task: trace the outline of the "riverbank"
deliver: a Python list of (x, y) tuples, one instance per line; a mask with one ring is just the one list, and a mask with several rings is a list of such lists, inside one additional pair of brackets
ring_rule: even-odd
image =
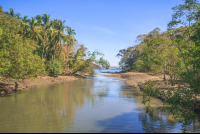
[[(112, 77), (121, 78), (126, 80), (126, 84), (132, 86), (133, 86), (139, 90), (140, 90), (140, 86), (146, 82), (146, 81), (151, 80), (153, 81), (158, 80), (163, 80), (163, 76), (161, 75), (157, 76), (153, 75), (150, 75), (146, 73), (136, 72), (127, 72), (123, 73), (114, 73), (107, 75), (103, 75), (107, 77)], [(166, 76), (166, 79), (169, 80), (169, 76)]]
[(40, 76), (37, 78), (33, 79), (29, 79), (21, 80), (21, 79), (16, 81), (17, 83), (17, 87), (16, 89), (16, 85), (14, 81), (4, 80), (0, 80), (0, 97), (2, 97), (9, 94), (15, 93), (19, 91), (23, 90), (30, 87), (42, 84), (49, 84), (57, 82), (71, 81), (76, 80), (83, 78), (87, 78), (85, 77), (90, 75), (86, 74), (80, 74), (76, 73), (78, 74), (69, 75), (65, 75), (49, 76)]
[[(114, 77), (116, 78), (125, 80), (126, 84), (130, 86), (132, 86), (139, 90), (143, 91), (145, 86), (146, 86), (149, 84), (146, 82), (150, 80), (155, 83), (154, 89), (155, 88), (160, 88), (163, 92), (164, 90), (164, 94), (160, 94), (157, 98), (163, 100), (161, 101), (165, 101), (168, 96), (166, 94), (169, 89), (172, 88), (175, 90), (171, 93), (177, 92), (179, 86), (182, 87), (186, 88), (190, 88), (189, 85), (180, 82), (175, 85), (176, 86), (171, 86), (170, 79), (170, 77), (168, 76), (166, 76), (166, 81), (164, 81), (164, 79), (163, 75), (155, 75), (151, 74), (151, 75), (147, 73), (135, 72), (126, 72), (124, 73), (113, 73), (108, 75), (104, 75), (104, 76), (109, 77)], [(199, 111), (200, 109), (200, 96), (197, 96), (195, 100), (193, 100), (193, 103), (194, 109)]]

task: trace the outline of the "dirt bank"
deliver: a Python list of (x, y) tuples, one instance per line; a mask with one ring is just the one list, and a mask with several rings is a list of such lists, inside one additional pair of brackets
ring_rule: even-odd
[[(108, 75), (104, 75), (104, 76), (109, 77), (115, 77), (119, 78), (126, 79), (126, 83), (131, 86), (133, 86), (138, 89), (140, 89), (140, 85), (144, 84), (146, 81), (151, 80), (153, 81), (158, 80), (163, 80), (163, 76), (159, 75), (161, 76), (156, 76), (150, 75), (146, 73), (134, 72), (128, 72), (124, 73), (113, 73)], [(169, 76), (167, 76), (167, 79), (169, 79)]]
[(17, 88), (16, 90), (16, 85), (14, 81), (2, 80), (0, 80), (0, 96), (2, 97), (8, 94), (14, 93), (30, 87), (41, 84), (48, 84), (58, 82), (66, 81), (70, 81), (77, 80), (81, 78), (84, 78), (89, 75), (85, 74), (75, 74), (70, 76), (69, 75), (65, 75), (49, 76), (42, 76), (41, 78), (41, 76), (35, 79), (31, 79), (21, 80), (16, 81), (17, 83)]
[[(114, 77), (118, 78), (125, 79), (126, 83), (131, 86), (133, 86), (139, 90), (143, 91), (145, 86), (148, 85), (147, 81), (150, 80), (151, 80), (156, 83), (155, 84), (154, 88), (160, 88), (163, 92), (164, 90), (164, 94), (160, 94), (157, 98), (162, 100), (165, 101), (168, 97), (165, 93), (171, 88), (173, 88), (175, 90), (171, 92), (173, 93), (178, 91), (178, 86), (186, 88), (189, 88), (189, 85), (182, 83), (181, 82), (175, 85), (176, 86), (171, 86), (171, 84), (169, 80), (171, 78), (168, 76), (166, 76), (166, 81), (164, 81), (164, 79), (163, 75), (157, 75), (157, 76), (146, 74), (148, 73), (131, 72), (127, 72), (125, 73), (115, 73), (107, 75), (105, 75), (103, 76), (110, 77)], [(193, 100), (193, 105), (195, 110), (200, 110), (200, 96), (197, 96), (195, 100)]]

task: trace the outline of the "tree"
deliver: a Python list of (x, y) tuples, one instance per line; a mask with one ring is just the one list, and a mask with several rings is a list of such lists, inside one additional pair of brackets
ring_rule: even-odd
[[(44, 60), (46, 58), (46, 54), (48, 50), (49, 45), (48, 44), (48, 31), (50, 27), (50, 15), (48, 14), (43, 14), (42, 18), (43, 22), (42, 26), (45, 28), (43, 28), (44, 32), (43, 37), (44, 41), (43, 39), (43, 45), (42, 58), (42, 60), (44, 56)], [(44, 50), (45, 48), (46, 47), (46, 51)], [(45, 52), (45, 57), (44, 55)], [(47, 47), (45, 46), (47, 45)]]
[(68, 34), (66, 47), (67, 49), (67, 62), (66, 60), (67, 67), (67, 71), (69, 71), (69, 63), (68, 59), (69, 55), (69, 51), (70, 47), (74, 44), (75, 40), (76, 39), (72, 36), (76, 35), (75, 30), (70, 27), (67, 27), (67, 32)]
[(18, 13), (14, 13), (14, 10), (11, 8), (9, 8), (10, 12), (4, 12), (8, 15), (12, 15), (11, 16), (17, 19), (19, 19), (21, 15)]
[(65, 28), (64, 23), (66, 21), (63, 21), (55, 19), (52, 23), (52, 27), (56, 30), (53, 30), (53, 38), (55, 41), (53, 55), (53, 66), (54, 64), (55, 56), (58, 45), (59, 47), (61, 43), (62, 38), (63, 40), (64, 34), (63, 36), (63, 31), (67, 29)]
[(45, 72), (45, 67), (40, 58), (38, 55), (33, 54), (33, 50), (34, 50), (36, 46), (36, 42), (33, 40), (26, 38), (25, 40), (21, 35), (17, 34), (21, 31), (22, 31), (23, 27), (21, 27), (21, 23), (19, 20), (15, 19), (14, 20), (12, 16), (5, 16), (5, 14), (2, 10), (2, 7), (0, 7), (0, 24), (3, 31), (4, 31), (1, 36), (0, 41), (0, 75), (5, 77), (8, 78), (17, 80), (18, 79), (23, 79), (32, 77), (36, 77), (37, 75), (44, 74)]
[(29, 23), (28, 16), (23, 16), (25, 17), (21, 17), (21, 21), (22, 21), (21, 27), (23, 27), (22, 35), (24, 38), (25, 32), (26, 34), (28, 27), (29, 29), (28, 21)]
[(138, 51), (136, 51), (135, 47), (129, 47), (126, 49), (121, 49), (117, 55), (117, 57), (121, 57), (121, 61), (120, 59), (119, 65), (123, 68), (127, 69), (129, 66), (132, 71), (132, 66), (134, 62), (138, 59), (139, 54)]
[(109, 62), (102, 57), (97, 61), (97, 62), (100, 67), (103, 68), (109, 69), (110, 67), (110, 66)]
[(28, 33), (32, 39), (36, 39), (37, 40), (41, 39), (42, 41), (42, 38), (40, 34), (39, 35), (39, 30), (41, 30), (41, 27), (39, 27), (39, 23), (36, 22), (36, 18), (34, 17), (32, 17), (30, 21), (29, 19), (29, 27), (30, 25), (29, 29), (30, 28)]

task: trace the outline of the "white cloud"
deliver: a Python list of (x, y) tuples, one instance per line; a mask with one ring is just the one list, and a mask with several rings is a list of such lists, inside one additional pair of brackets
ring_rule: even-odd
[(100, 31), (108, 34), (114, 35), (115, 33), (108, 29), (95, 26), (91, 26), (79, 25), (81, 27), (87, 29)]

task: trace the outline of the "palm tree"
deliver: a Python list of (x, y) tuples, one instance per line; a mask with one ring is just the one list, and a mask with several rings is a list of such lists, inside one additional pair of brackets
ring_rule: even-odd
[(68, 38), (66, 46), (67, 48), (67, 62), (66, 60), (67, 66), (67, 73), (69, 70), (69, 63), (68, 59), (69, 53), (69, 47), (70, 47), (74, 44), (75, 40), (76, 39), (72, 36), (76, 35), (75, 30), (70, 27), (67, 27)]
[(75, 54), (74, 52), (72, 64), (73, 68), (73, 73), (76, 73), (80, 68), (81, 70), (81, 65), (83, 65), (85, 61), (83, 57), (86, 56), (86, 52), (87, 48), (82, 45), (80, 47), (76, 52)]
[(28, 24), (29, 20), (28, 21), (28, 16), (23, 16), (25, 17), (21, 17), (22, 24), (21, 25), (23, 28), (22, 36), (24, 37), (25, 34), (29, 26)]
[(53, 66), (54, 64), (55, 56), (58, 45), (59, 47), (61, 43), (61, 41), (64, 37), (63, 33), (66, 29), (64, 25), (64, 22), (66, 21), (63, 21), (55, 19), (56, 20), (53, 20), (52, 24), (54, 37), (53, 38), (55, 41), (54, 47), (53, 58)]
[(41, 26), (42, 24), (42, 17), (39, 15), (35, 16), (35, 17), (37, 21), (38, 26)]
[[(43, 31), (44, 29), (44, 35), (43, 40), (44, 38), (43, 45), (42, 58), (43, 60), (44, 50), (45, 47), (48, 42), (48, 31), (50, 27), (50, 15), (48, 14), (43, 14), (42, 18), (43, 22), (43, 24), (42, 24), (44, 28)], [(45, 56), (44, 58), (45, 60), (46, 54), (48, 50), (49, 44), (46, 48)]]
[(9, 8), (10, 12), (4, 12), (8, 15), (10, 15), (15, 18), (19, 19), (21, 15), (18, 13), (14, 13), (14, 10), (11, 8)]
[(41, 29), (41, 27), (37, 27), (40, 25), (36, 22), (36, 18), (34, 17), (32, 17), (30, 21), (29, 19), (30, 30), (29, 28), (30, 32), (29, 30), (30, 36), (32, 39), (37, 39), (38, 41), (38, 37), (42, 40), (43, 40), (40, 34), (39, 33), (39, 29)]

